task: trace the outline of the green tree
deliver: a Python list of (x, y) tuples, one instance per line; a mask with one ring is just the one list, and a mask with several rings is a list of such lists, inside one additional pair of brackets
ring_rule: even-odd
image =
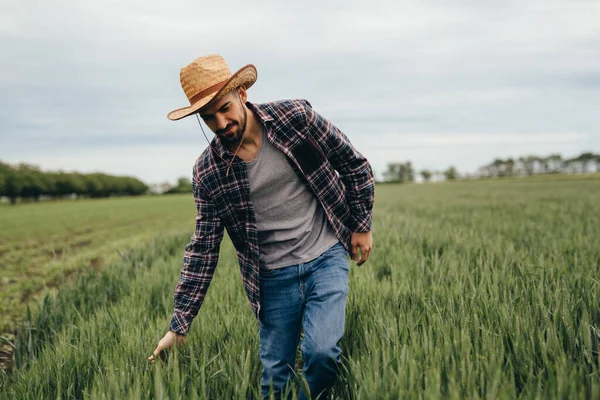
[(139, 180), (135, 178), (131, 177), (122, 177), (125, 185), (125, 194), (130, 195), (138, 195), (145, 194), (148, 190), (148, 186)]
[(514, 174), (515, 160), (511, 157), (512, 158), (508, 158), (504, 163), (504, 171), (506, 176), (514, 176)]
[(84, 194), (86, 190), (85, 182), (81, 175), (77, 173), (65, 173), (61, 171), (53, 174), (56, 189), (55, 192), (55, 196), (60, 197), (68, 196), (73, 194), (80, 195)]
[(581, 166), (581, 172), (586, 173), (590, 172), (589, 171), (589, 167), (595, 162), (595, 156), (593, 153), (589, 152), (585, 152), (578, 156), (575, 160), (579, 162)]
[(8, 196), (7, 192), (7, 188), (8, 176), (10, 172), (10, 166), (0, 161), (0, 197), (7, 196)]
[(432, 176), (432, 172), (430, 170), (424, 169), (426, 170), (422, 170), (420, 173), (422, 177), (425, 182), (429, 182)]
[(400, 183), (409, 182), (414, 182), (415, 178), (415, 173), (411, 163), (412, 162), (408, 161), (404, 163), (388, 163), (387, 170), (383, 173), (385, 181), (392, 182), (396, 182)]
[(183, 193), (191, 193), (193, 192), (192, 181), (185, 177), (180, 177), (178, 180), (177, 185), (173, 187), (172, 187), (164, 193), (166, 194)]
[(504, 161), (501, 159), (496, 159), (492, 162), (491, 166), (492, 176), (496, 177), (500, 177), (504, 176)]
[(547, 172), (550, 173), (560, 173), (563, 166), (563, 160), (561, 155), (557, 153), (553, 153), (555, 154), (552, 154), (546, 158), (547, 166)]
[(24, 199), (30, 199), (37, 200), (41, 194), (45, 193), (44, 183), (42, 179), (42, 174), (38, 167), (29, 164), (21, 163), (16, 167), (16, 177), (20, 182), (18, 196)]
[(528, 155), (530, 156), (525, 156), (519, 157), (518, 161), (523, 170), (527, 176), (531, 176), (535, 173), (536, 165), (539, 161), (540, 157), (533, 155)]
[(456, 180), (458, 177), (458, 172), (456, 168), (457, 167), (451, 166), (446, 170), (444, 171), (444, 175), (446, 180), (450, 181), (451, 180)]
[(21, 188), (23, 183), (18, 174), (18, 171), (13, 167), (7, 164), (7, 168), (4, 171), (4, 195), (10, 199), (10, 203), (14, 205), (21, 192)]

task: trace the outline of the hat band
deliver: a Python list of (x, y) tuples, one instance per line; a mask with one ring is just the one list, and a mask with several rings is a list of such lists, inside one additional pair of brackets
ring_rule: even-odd
[(225, 80), (210, 87), (196, 94), (190, 98), (190, 104), (192, 105), (206, 96), (218, 91), (220, 89), (224, 86), (227, 81), (228, 80)]

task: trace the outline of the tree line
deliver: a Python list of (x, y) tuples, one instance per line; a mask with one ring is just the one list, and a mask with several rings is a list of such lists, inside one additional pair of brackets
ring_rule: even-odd
[[(0, 161), (0, 197), (8, 197), (13, 205), (20, 199), (27, 201), (36, 201), (42, 198), (62, 198), (71, 196), (96, 198), (123, 195), (141, 195), (149, 192), (149, 187), (137, 178), (125, 176), (115, 176), (102, 173), (94, 173), (86, 174), (74, 172), (42, 172), (38, 166), (23, 163), (11, 165)], [(583, 173), (600, 172), (600, 154), (585, 152), (574, 158), (564, 158), (559, 154), (553, 154), (543, 157), (532, 155), (506, 159), (496, 158), (490, 163), (479, 168), (476, 173), (460, 174), (454, 165), (442, 171), (424, 169), (417, 172), (410, 161), (389, 163), (383, 174), (384, 182), (415, 182), (418, 173), (423, 181), (489, 178), (564, 173), (574, 174)], [(192, 191), (191, 181), (187, 178), (180, 178), (175, 187), (164, 183), (159, 190), (150, 190), (156, 193), (188, 193)]]
[[(416, 179), (417, 173), (409, 160), (402, 163), (397, 162), (393, 163), (388, 163), (387, 168), (383, 173), (384, 183), (405, 183), (414, 182)], [(451, 166), (443, 171), (424, 169), (418, 172), (424, 182), (428, 182), (433, 179), (437, 181), (442, 180), (455, 180), (460, 178), (457, 168), (455, 166)]]
[(190, 179), (185, 177), (180, 177), (177, 182), (177, 185), (169, 187), (168, 189), (163, 192), (163, 194), (172, 194), (191, 193), (193, 192), (193, 188), (192, 183)]
[(479, 175), (485, 177), (524, 176), (529, 176), (539, 174), (546, 174), (567, 173), (574, 174), (581, 173), (600, 172), (600, 154), (585, 152), (576, 157), (564, 159), (560, 154), (553, 154), (543, 157), (532, 155), (516, 158), (511, 158), (503, 159), (497, 158), (490, 163), (479, 168)]
[(27, 201), (36, 201), (43, 197), (50, 198), (61, 198), (72, 196), (96, 198), (123, 195), (141, 195), (147, 192), (148, 186), (137, 178), (125, 176), (115, 176), (102, 173), (95, 173), (85, 174), (74, 172), (70, 173), (62, 172), (43, 172), (37, 166), (23, 163), (15, 165), (10, 165), (0, 161), (0, 197), (7, 197), (13, 205), (20, 199)]
[[(544, 157), (533, 155), (524, 156), (516, 158), (511, 157), (506, 159), (497, 158), (490, 163), (479, 168), (476, 173), (470, 173), (460, 174), (455, 166), (451, 166), (442, 171), (424, 169), (418, 172), (424, 182), (432, 180), (448, 180), (507, 177), (514, 176), (528, 176), (542, 174), (556, 174), (560, 173), (577, 174), (600, 172), (600, 154), (585, 152), (574, 158), (564, 158), (559, 154), (555, 153)], [(415, 182), (417, 174), (410, 161), (389, 163), (383, 174), (384, 182), (402, 183), (407, 182)]]

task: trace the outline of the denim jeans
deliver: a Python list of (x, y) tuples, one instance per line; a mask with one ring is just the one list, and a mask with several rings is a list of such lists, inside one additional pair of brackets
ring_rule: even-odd
[(344, 333), (346, 299), (348, 292), (348, 282), (349, 262), (345, 248), (338, 242), (316, 259), (309, 262), (273, 270), (261, 271), (260, 277), (261, 291), (261, 308), (259, 317), (260, 333), (260, 357), (263, 368), (261, 385), (263, 397), (268, 395), (272, 383), (275, 394), (283, 391), (289, 378), (294, 379), (296, 354), (302, 328), (305, 332), (301, 347), (304, 364), (303, 375), (307, 382), (313, 399), (322, 393), (326, 394), (335, 380), (341, 356), (341, 350), (338, 344)]

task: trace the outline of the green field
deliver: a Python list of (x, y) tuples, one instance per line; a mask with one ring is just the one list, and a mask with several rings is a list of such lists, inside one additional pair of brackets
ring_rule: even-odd
[[(99, 269), (120, 257), (122, 252), (149, 241), (156, 236), (191, 231), (195, 212), (192, 196), (168, 196), (49, 202), (13, 206), (0, 204), (0, 336), (12, 341), (14, 328), (18, 322), (23, 320), (27, 305), (35, 305), (45, 291), (55, 289), (71, 278), (75, 271), (91, 268)], [(8, 349), (6, 343), (0, 343), (0, 367), (5, 366)]]
[[(532, 182), (510, 181), (377, 186), (373, 229), (375, 244), (370, 261), (362, 267), (351, 267), (343, 368), (334, 392), (339, 398), (375, 399), (420, 398), (581, 398), (600, 398), (600, 180), (562, 180)], [(163, 231), (146, 245), (129, 251), (96, 269), (90, 268), (63, 285), (56, 296), (44, 299), (41, 310), (29, 319), (16, 340), (15, 371), (1, 380), (0, 399), (50, 398), (133, 399), (162, 398), (257, 398), (260, 372), (256, 323), (242, 289), (232, 245), (225, 240), (216, 274), (203, 307), (191, 329), (186, 347), (171, 353), (166, 363), (149, 364), (146, 359), (166, 330), (172, 310), (172, 297), (194, 216), (189, 217), (190, 198), (122, 200), (113, 203), (114, 219), (104, 225), (104, 243), (109, 246), (112, 226), (125, 226), (119, 218), (153, 210), (168, 222), (161, 229), (140, 223), (138, 229), (149, 235)], [(49, 212), (27, 224), (14, 219), (13, 227), (22, 226), (22, 239), (37, 231), (36, 225), (48, 224), (45, 235), (54, 235)], [(86, 225), (76, 220), (92, 214), (105, 202), (89, 202), (72, 218), (74, 226)], [(186, 214), (174, 217), (172, 201), (179, 201)], [(137, 201), (148, 201), (147, 211), (129, 205)], [(175, 232), (187, 229), (186, 233), (167, 234), (167, 225)], [(30, 258), (15, 249), (13, 257)], [(30, 205), (31, 210), (47, 205)]]

